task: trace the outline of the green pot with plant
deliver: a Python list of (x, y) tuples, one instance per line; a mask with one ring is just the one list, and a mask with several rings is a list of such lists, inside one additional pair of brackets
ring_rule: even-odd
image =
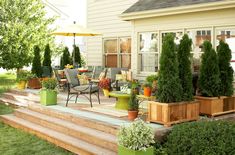
[(143, 87), (144, 85), (144, 96), (150, 97), (151, 96), (152, 88), (152, 83), (148, 82), (144, 83)]
[(131, 96), (128, 103), (128, 119), (132, 121), (136, 119), (138, 117), (139, 103), (136, 97), (136, 94), (132, 92)]
[(57, 83), (56, 79), (50, 78), (46, 80), (43, 80), (42, 83), (42, 88), (40, 92), (40, 103), (47, 106), (50, 105), (56, 105), (57, 103), (57, 92), (55, 88), (56, 88), (57, 84)]
[(154, 155), (154, 149), (152, 145), (155, 143), (154, 138), (154, 133), (152, 127), (148, 126), (145, 122), (140, 119), (138, 119), (136, 120), (128, 126), (125, 125), (121, 126), (121, 127), (118, 133), (118, 155)]
[(104, 96), (108, 97), (109, 96), (109, 92), (111, 87), (111, 79), (107, 78), (104, 78), (100, 80), (99, 83), (99, 87), (103, 89)]
[(24, 90), (26, 88), (26, 84), (29, 77), (29, 72), (24, 70), (20, 70), (17, 74), (17, 80), (16, 78), (17, 84), (17, 88), (22, 90), (23, 88)]

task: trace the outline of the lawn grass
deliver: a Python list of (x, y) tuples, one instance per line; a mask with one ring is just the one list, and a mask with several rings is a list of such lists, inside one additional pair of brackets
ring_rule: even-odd
[(4, 74), (0, 74), (0, 94), (6, 91), (11, 88), (15, 87), (16, 83), (16, 75), (11, 73), (6, 73)]
[[(0, 155), (72, 155), (74, 154), (54, 145), (31, 134), (29, 134), (21, 130), (13, 128), (7, 125), (6, 125), (0, 121)], [(0, 115), (12, 113), (13, 109), (9, 106), (3, 105), (5, 104), (0, 103)]]

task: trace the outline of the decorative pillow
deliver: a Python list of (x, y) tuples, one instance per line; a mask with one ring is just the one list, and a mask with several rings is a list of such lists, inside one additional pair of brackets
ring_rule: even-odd
[(128, 81), (132, 81), (132, 71), (130, 70), (128, 71), (127, 72), (127, 79)]
[(79, 80), (80, 84), (81, 85), (85, 85), (89, 83), (88, 79), (86, 75), (82, 75), (78, 74), (77, 76)]
[(105, 73), (106, 72), (102, 71), (99, 76), (99, 80), (106, 78), (105, 77)]
[(122, 78), (124, 81), (127, 80), (127, 71), (121, 70)]

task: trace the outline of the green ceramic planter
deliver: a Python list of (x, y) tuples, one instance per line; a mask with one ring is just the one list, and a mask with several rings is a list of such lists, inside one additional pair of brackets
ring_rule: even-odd
[(56, 105), (57, 103), (57, 92), (54, 90), (41, 90), (40, 93), (40, 103), (43, 105), (47, 105), (45, 106), (52, 105)]
[(147, 151), (137, 151), (126, 148), (122, 146), (118, 146), (118, 155), (154, 155), (154, 149), (155, 148), (151, 147), (147, 149), (145, 150)]

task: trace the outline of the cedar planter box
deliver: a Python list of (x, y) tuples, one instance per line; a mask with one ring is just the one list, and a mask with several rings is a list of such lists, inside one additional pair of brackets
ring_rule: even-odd
[(230, 113), (235, 111), (235, 106), (234, 101), (235, 101), (234, 97), (209, 97), (195, 96), (195, 100), (196, 99), (200, 101), (200, 114), (210, 116), (216, 116), (225, 114)]
[(148, 121), (163, 124), (163, 125), (168, 127), (172, 125), (173, 124), (184, 122), (192, 121), (200, 119), (199, 118), (199, 102), (197, 101), (186, 102), (170, 103), (162, 103), (150, 101), (148, 105)]
[(35, 89), (39, 89), (43, 86), (41, 86), (41, 81), (40, 83), (41, 79), (42, 78), (31, 78), (33, 79), (29, 79), (28, 82), (28, 88)]

